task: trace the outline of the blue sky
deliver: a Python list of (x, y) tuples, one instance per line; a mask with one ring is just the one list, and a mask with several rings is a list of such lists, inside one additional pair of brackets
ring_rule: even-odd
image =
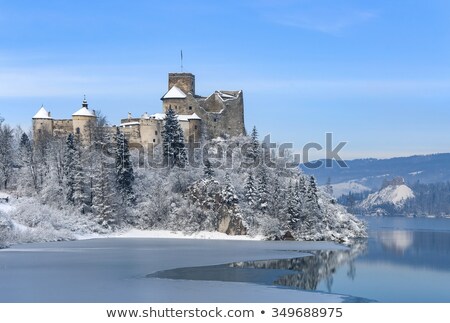
[(415, 1), (256, 0), (224, 1), (143, 1), (139, 0), (53, 1), (0, 0), (0, 114), (9, 124), (31, 125), (31, 117), (43, 103), (55, 117), (67, 118), (80, 106), (84, 93), (92, 107), (105, 113), (111, 123), (116, 123), (129, 112), (136, 114), (161, 112), (161, 97), (167, 89), (167, 73), (180, 71), (180, 49), (184, 54), (184, 70), (194, 73), (197, 79), (196, 92), (207, 96), (217, 89), (244, 89), (247, 129), (256, 125), (262, 135), (270, 133), (277, 142), (293, 142), (297, 150), (310, 141), (324, 144), (325, 132), (333, 132), (335, 140), (349, 142), (342, 152), (345, 158), (400, 156), (450, 151), (450, 2), (445, 0)]

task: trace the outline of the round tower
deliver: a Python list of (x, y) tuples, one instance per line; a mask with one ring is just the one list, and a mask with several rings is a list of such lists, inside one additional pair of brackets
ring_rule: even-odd
[(35, 141), (39, 141), (45, 138), (53, 135), (53, 119), (50, 113), (45, 109), (43, 105), (32, 119), (33, 127), (33, 135)]
[(92, 140), (92, 130), (96, 120), (95, 110), (89, 110), (88, 105), (86, 98), (84, 98), (81, 109), (80, 109), (72, 115), (73, 125), (73, 132), (79, 139), (82, 144), (90, 144)]

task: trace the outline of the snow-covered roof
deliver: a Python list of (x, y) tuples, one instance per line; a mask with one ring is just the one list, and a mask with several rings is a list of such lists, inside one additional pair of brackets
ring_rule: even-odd
[(179, 88), (177, 86), (173, 86), (162, 98), (163, 99), (183, 99), (187, 97), (185, 93)]
[(127, 122), (125, 123), (121, 123), (120, 127), (121, 126), (123, 127), (137, 125), (141, 124), (138, 122)]
[(217, 94), (223, 101), (234, 100), (238, 98), (241, 91), (216, 91), (215, 94)]
[(158, 120), (164, 120), (166, 118), (166, 114), (162, 113), (156, 113), (152, 115), (151, 114), (150, 118)]
[[(181, 121), (197, 120), (201, 120), (201, 118), (195, 113), (191, 114), (193, 115), (177, 115), (178, 120)], [(166, 114), (162, 113), (158, 113), (154, 114), (147, 117), (150, 118), (158, 120), (163, 120), (166, 118)]]
[(34, 119), (52, 119), (49, 112), (47, 112), (43, 105), (33, 118)]
[(195, 114), (189, 115), (179, 115), (177, 116), (179, 121), (183, 121), (196, 120), (201, 120), (201, 119), (198, 115), (194, 113)]
[(83, 107), (72, 115), (73, 116), (82, 116), (95, 117), (95, 116), (94, 112), (89, 110), (88, 108), (84, 107)]

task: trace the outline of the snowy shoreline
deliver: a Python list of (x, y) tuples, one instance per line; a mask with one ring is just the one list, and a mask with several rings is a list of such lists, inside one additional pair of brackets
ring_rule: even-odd
[(213, 240), (222, 240), (245, 241), (264, 241), (264, 237), (260, 236), (253, 237), (249, 236), (231, 236), (223, 233), (217, 232), (202, 231), (198, 232), (188, 233), (180, 231), (160, 230), (149, 230), (129, 229), (131, 230), (106, 234), (95, 234), (75, 235), (76, 240), (104, 239), (113, 238), (128, 238), (151, 239), (178, 239)]

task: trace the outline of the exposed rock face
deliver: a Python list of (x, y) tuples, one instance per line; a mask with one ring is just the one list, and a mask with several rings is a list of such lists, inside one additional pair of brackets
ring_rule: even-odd
[(189, 189), (188, 196), (192, 202), (202, 209), (213, 211), (216, 217), (216, 229), (218, 232), (225, 233), (229, 235), (247, 235), (247, 229), (242, 219), (238, 204), (231, 204), (226, 202), (225, 197), (222, 193), (221, 186), (218, 182), (212, 179), (203, 179), (193, 184)]

